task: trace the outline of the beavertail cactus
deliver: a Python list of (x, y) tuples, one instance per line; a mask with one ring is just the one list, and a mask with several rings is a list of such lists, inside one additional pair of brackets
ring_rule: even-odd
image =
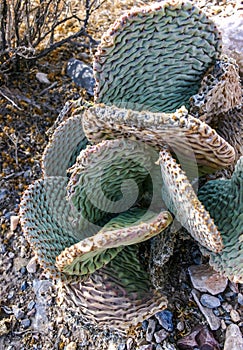
[[(242, 198), (237, 186), (242, 190), (242, 157), (238, 163), (232, 179), (209, 182), (200, 190), (200, 198), (207, 209), (201, 204), (184, 171), (185, 167), (194, 177), (197, 166), (205, 173), (232, 166), (242, 153), (242, 114), (238, 73), (235, 63), (220, 59), (221, 49), (221, 37), (213, 22), (192, 3), (175, 0), (170, 0), (133, 10), (121, 17), (102, 38), (94, 62), (95, 81), (95, 102), (92, 106), (85, 102), (81, 108), (76, 108), (72, 116), (58, 125), (45, 150), (43, 158), (43, 177), (28, 188), (23, 195), (20, 212), (23, 230), (42, 266), (61, 281), (60, 297), (70, 306), (87, 318), (106, 325), (124, 329), (143, 320), (166, 306), (166, 299), (151, 287), (149, 276), (140, 262), (139, 243), (162, 232), (173, 220), (165, 205), (182, 223), (210, 257), (211, 265), (236, 281), (242, 281), (242, 261), (238, 253), (242, 251)], [(233, 81), (233, 93), (228, 87)], [(228, 100), (222, 102), (221, 93)], [(209, 214), (215, 219), (218, 230)]]

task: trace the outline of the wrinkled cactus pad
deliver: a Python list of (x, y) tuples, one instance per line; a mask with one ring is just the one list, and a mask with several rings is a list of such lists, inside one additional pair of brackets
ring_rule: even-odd
[(165, 149), (160, 152), (160, 164), (163, 181), (162, 196), (168, 208), (188, 231), (192, 236), (196, 240), (203, 246), (217, 253), (222, 250), (223, 246), (220, 234), (210, 216), (198, 199), (194, 191), (192, 186), (186, 177), (185, 173), (172, 157), (168, 150)]
[(206, 183), (199, 191), (199, 198), (207, 209), (217, 225), (220, 232), (221, 232), (224, 248), (220, 253), (216, 254), (205, 249), (201, 249), (205, 255), (209, 255), (210, 259), (209, 262), (215, 270), (223, 274), (235, 282), (243, 283), (243, 157), (241, 157), (237, 163), (231, 179), (227, 180), (213, 180)]
[(198, 91), (202, 77), (210, 66), (218, 59), (221, 52), (221, 37), (213, 21), (209, 18), (191, 2), (170, 0), (161, 2), (145, 7), (132, 10), (118, 19), (102, 37), (94, 62), (94, 69), (96, 82), (95, 93), (96, 102), (100, 102), (110, 105), (137, 110), (145, 110), (165, 112), (173, 112), (182, 105), (189, 106), (189, 98)]
[(56, 259), (56, 266), (63, 272), (70, 275), (85, 275), (91, 273), (107, 264), (109, 262), (122, 250), (124, 246), (139, 243), (153, 237), (162, 231), (172, 222), (172, 218), (169, 212), (163, 212), (157, 215), (155, 213), (140, 209), (134, 208), (112, 219), (94, 236), (87, 238), (76, 244), (64, 250)]
[(125, 139), (103, 141), (96, 145), (89, 146), (81, 152), (75, 164), (70, 170), (71, 175), (68, 187), (68, 197), (80, 214), (90, 222), (98, 225), (100, 220), (105, 219), (107, 214), (113, 215), (123, 212), (142, 201), (146, 182), (152, 181), (153, 186), (151, 196), (151, 203), (153, 200), (153, 194), (157, 189), (161, 187), (161, 179), (153, 177), (152, 169), (157, 167), (157, 172), (159, 168), (155, 163), (158, 158), (158, 153), (151, 147), (143, 143)]
[(105, 268), (99, 269), (92, 274), (83, 282), (73, 282), (62, 284), (59, 290), (60, 303), (63, 304), (76, 314), (81, 314), (88, 322), (92, 321), (102, 326), (106, 326), (110, 329), (119, 329), (119, 331), (127, 331), (131, 325), (135, 326), (142, 321), (167, 307), (167, 299), (162, 295), (151, 288), (151, 284), (148, 275), (139, 259), (138, 245), (126, 246)]
[(136, 111), (119, 108), (113, 106), (111, 107), (100, 104), (86, 110), (83, 116), (83, 128), (89, 140), (95, 143), (103, 139), (117, 138), (122, 137), (137, 139), (152, 145), (159, 149), (164, 145), (168, 145), (172, 151), (176, 156), (191, 159), (195, 162), (203, 166), (205, 170), (213, 170), (229, 166), (234, 161), (235, 153), (234, 148), (222, 138), (207, 124), (188, 114), (188, 112), (185, 108), (181, 108), (174, 113), (153, 113), (146, 111), (136, 112)]

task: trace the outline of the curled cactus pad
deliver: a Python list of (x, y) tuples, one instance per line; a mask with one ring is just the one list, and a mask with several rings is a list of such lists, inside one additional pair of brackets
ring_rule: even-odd
[(210, 66), (218, 59), (221, 52), (221, 37), (213, 22), (191, 2), (187, 1), (170, 0), (153, 4), (149, 6), (132, 10), (118, 19), (102, 37), (94, 62), (94, 69), (96, 82), (95, 93), (96, 102), (102, 102), (106, 104), (137, 110), (145, 110), (167, 112), (173, 112), (182, 105), (189, 106), (189, 98), (198, 91), (202, 77)]
[[(166, 302), (164, 297), (157, 293), (150, 287), (149, 278), (145, 270), (141, 267), (138, 257), (138, 244), (162, 232), (172, 221), (172, 217), (169, 212), (161, 210), (162, 201), (160, 196), (161, 178), (159, 167), (155, 163), (159, 154), (150, 146), (129, 140), (119, 139), (120, 140), (104, 141), (97, 145), (87, 147), (81, 151), (76, 163), (70, 170), (70, 178), (62, 176), (47, 176), (31, 185), (22, 197), (20, 214), (22, 227), (42, 267), (48, 271), (54, 276), (62, 279), (67, 292), (78, 286), (77, 296), (82, 290), (86, 292), (75, 302), (85, 301), (82, 310), (83, 314), (92, 313), (93, 308), (87, 303), (92, 301), (98, 308), (93, 319), (104, 322), (103, 315), (109, 313), (113, 306), (119, 302), (121, 315), (115, 323), (123, 322), (121, 328), (133, 323), (137, 320), (142, 320), (153, 313), (158, 311)], [(54, 133), (53, 147), (59, 151), (58, 142), (60, 145), (59, 131), (65, 133), (68, 129), (67, 125), (62, 125), (58, 132)], [(90, 286), (97, 278), (103, 281), (103, 287), (97, 292), (96, 288), (101, 284)], [(70, 119), (66, 123), (72, 122), (76, 123), (76, 119)], [(48, 152), (52, 153), (51, 145), (48, 145)], [(129, 304), (130, 311), (125, 313)], [(49, 166), (49, 159), (44, 165)], [(98, 292), (100, 298), (95, 298)], [(88, 278), (91, 273), (95, 275)]]
[(153, 113), (145, 111), (139, 112), (113, 106), (107, 106), (100, 104), (86, 110), (83, 115), (83, 125), (85, 133), (90, 141), (96, 143), (103, 139), (107, 139), (123, 137), (140, 140), (152, 145), (159, 149), (164, 145), (168, 145), (172, 151), (177, 156), (184, 161), (189, 160), (199, 165), (205, 171), (210, 171), (226, 167), (233, 163), (235, 158), (235, 152), (233, 147), (222, 138), (207, 124), (191, 116), (185, 108), (181, 108), (173, 113)]
[(216, 254), (205, 249), (202, 249), (202, 252), (210, 257), (209, 263), (211, 264), (213, 268), (228, 277), (233, 281), (243, 283), (243, 157), (241, 157), (236, 164), (235, 170), (230, 180), (213, 180), (206, 183), (199, 191), (199, 198), (205, 206), (215, 221), (222, 236), (224, 248), (220, 253)]

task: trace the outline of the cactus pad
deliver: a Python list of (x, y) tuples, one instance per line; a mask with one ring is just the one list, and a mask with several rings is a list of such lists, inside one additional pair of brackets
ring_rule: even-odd
[(169, 0), (171, 1), (159, 2), (149, 6), (132, 10), (118, 19), (102, 37), (94, 62), (94, 70), (96, 82), (95, 93), (95, 100), (109, 105), (113, 104), (119, 107), (137, 110), (147, 110), (157, 112), (171, 113), (183, 105), (189, 107), (189, 98), (198, 91), (202, 77), (210, 66), (218, 59), (221, 51), (221, 37), (213, 22), (191, 2), (187, 1)]
[(204, 255), (209, 255), (210, 259), (209, 262), (213, 268), (235, 282), (243, 283), (243, 157), (241, 157), (237, 163), (233, 174), (231, 180), (213, 180), (206, 183), (199, 191), (199, 198), (207, 209), (217, 225), (221, 233), (224, 247), (220, 253), (216, 254), (203, 248), (202, 250)]

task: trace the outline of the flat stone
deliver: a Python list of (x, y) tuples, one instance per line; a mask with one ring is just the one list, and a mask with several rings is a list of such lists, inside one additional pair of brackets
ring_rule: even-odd
[(237, 325), (233, 324), (230, 324), (227, 328), (226, 333), (226, 337), (224, 346), (223, 350), (243, 350), (243, 340), (242, 335), (240, 329)]
[(27, 318), (28, 319), (24, 319), (21, 321), (21, 325), (24, 327), (22, 328), (28, 328), (31, 324), (31, 320)]
[(203, 265), (194, 265), (189, 267), (188, 271), (194, 288), (202, 292), (206, 292), (211, 294), (214, 295), (221, 293), (224, 291), (227, 285), (228, 281), (228, 279), (224, 277), (215, 271), (207, 264)]
[(203, 294), (200, 299), (200, 301), (202, 305), (211, 309), (219, 307), (221, 303), (219, 299), (219, 298), (213, 296), (208, 294)]
[(199, 298), (199, 292), (194, 289), (192, 292), (193, 297), (199, 308), (202, 313), (207, 321), (211, 330), (216, 330), (220, 328), (221, 323), (219, 318), (213, 313), (212, 309), (205, 307), (200, 303)]

